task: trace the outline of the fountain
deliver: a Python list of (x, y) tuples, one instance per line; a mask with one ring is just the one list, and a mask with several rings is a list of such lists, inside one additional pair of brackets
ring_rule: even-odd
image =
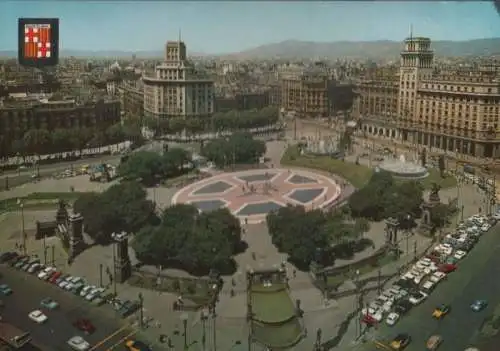
[(421, 166), (415, 163), (407, 161), (405, 155), (401, 154), (398, 159), (394, 158), (390, 159), (386, 159), (377, 167), (381, 170), (386, 171), (392, 174), (395, 178), (406, 179), (421, 179), (426, 178), (429, 174), (427, 168)]

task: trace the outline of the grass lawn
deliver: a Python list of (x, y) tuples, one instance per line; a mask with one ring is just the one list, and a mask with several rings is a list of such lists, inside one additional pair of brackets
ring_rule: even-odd
[(185, 174), (175, 177), (163, 180), (161, 183), (162, 186), (167, 188), (176, 186), (184, 182), (187, 182), (199, 176), (199, 174), (197, 170), (193, 170)]
[(43, 192), (39, 193), (32, 193), (26, 196), (18, 198), (12, 198), (0, 200), (0, 213), (5, 212), (14, 211), (19, 209), (18, 199), (20, 199), (25, 209), (36, 209), (53, 208), (57, 205), (59, 200), (63, 200), (66, 202), (73, 202), (83, 193), (79, 192)]
[(425, 189), (431, 189), (432, 187), (432, 183), (435, 183), (439, 185), (442, 189), (456, 187), (457, 185), (457, 181), (455, 177), (448, 175), (443, 178), (441, 176), (439, 170), (432, 168), (430, 169), (429, 170), (429, 176), (424, 179), (421, 180), (422, 183)]
[(302, 334), (302, 327), (295, 313), (295, 306), (284, 284), (274, 284), (270, 287), (265, 287), (262, 285), (253, 285), (250, 294), (252, 301), (254, 316), (254, 320), (252, 323), (253, 334), (255, 339), (269, 347), (276, 348), (284, 348), (289, 347), (295, 344), (299, 341)]
[(328, 156), (322, 156), (300, 155), (298, 146), (294, 145), (289, 147), (284, 154), (281, 160), (281, 164), (298, 167), (309, 168), (330, 172), (339, 175), (348, 181), (357, 188), (360, 188), (367, 184), (373, 172), (373, 170), (368, 167), (335, 159)]
[[(377, 265), (373, 265), (368, 263), (365, 265), (357, 268), (359, 271), (360, 276), (369, 273), (378, 269), (383, 266), (388, 264), (394, 262), (393, 256), (388, 255), (381, 256), (377, 262)], [(332, 288), (340, 286), (343, 282), (352, 278), (347, 274), (338, 274), (340, 275), (328, 276), (327, 279), (327, 288)]]
[[(330, 172), (339, 175), (348, 181), (357, 188), (361, 188), (367, 184), (374, 171), (369, 167), (339, 160), (326, 156), (300, 155), (298, 147), (299, 146), (295, 145), (288, 148), (282, 158), (281, 163), (283, 165), (315, 169)], [(448, 176), (441, 178), (439, 171), (435, 169), (429, 169), (429, 177), (420, 180), (425, 189), (431, 189), (433, 183), (437, 183), (443, 189), (457, 186), (456, 177)]]
[(294, 345), (300, 340), (302, 333), (302, 328), (299, 320), (296, 318), (282, 325), (266, 325), (254, 322), (253, 327), (253, 337), (261, 343), (269, 347), (279, 349), (286, 349)]
[[(264, 290), (267, 288), (260, 288), (259, 286), (255, 286), (250, 293), (253, 307), (253, 311), (255, 315), (255, 319), (264, 323), (275, 323), (284, 322), (295, 316), (295, 307), (290, 297), (286, 288), (283, 284), (273, 284), (269, 291)], [(276, 288), (280, 285), (281, 289)]]

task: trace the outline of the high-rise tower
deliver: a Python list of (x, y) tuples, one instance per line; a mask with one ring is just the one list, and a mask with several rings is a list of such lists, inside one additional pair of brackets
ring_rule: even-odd
[(400, 66), (400, 77), (398, 105), (398, 115), (404, 122), (405, 127), (411, 129), (416, 115), (416, 104), (417, 90), (419, 85), (419, 81), (430, 78), (433, 71), (433, 52), (431, 49), (431, 40), (428, 38), (418, 37), (414, 37), (410, 34), (409, 38), (405, 39), (404, 43), (405, 47), (401, 53)]

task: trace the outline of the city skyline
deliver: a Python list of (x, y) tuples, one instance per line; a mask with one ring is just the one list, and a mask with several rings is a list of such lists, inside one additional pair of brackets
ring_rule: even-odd
[(180, 32), (191, 53), (220, 54), (238, 52), (262, 45), (289, 40), (325, 42), (342, 41), (370, 41), (385, 40), (402, 41), (407, 35), (412, 24), (414, 35), (430, 37), (434, 40), (464, 40), (500, 37), (500, 18), (492, 2), (330, 2), (181, 2), (67, 2), (55, 1), (33, 2), (25, 1), (21, 2), (5, 1), (0, 4), (0, 29), (4, 35), (0, 39), (0, 50), (17, 50), (17, 18), (22, 17), (60, 17), (60, 47), (65, 50), (89, 50), (96, 51), (109, 50), (142, 51), (158, 50), (168, 40), (175, 40)]

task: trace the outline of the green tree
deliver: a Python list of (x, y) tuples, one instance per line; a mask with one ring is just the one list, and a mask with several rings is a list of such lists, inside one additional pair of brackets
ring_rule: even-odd
[(201, 213), (192, 205), (181, 204), (173, 206), (164, 210), (160, 224), (155, 227), (149, 226), (140, 230), (134, 239), (132, 245), (139, 260), (146, 263), (167, 266), (175, 266), (196, 274), (206, 274), (212, 268), (218, 269), (223, 272), (234, 269), (234, 262), (231, 257), (236, 251), (236, 242), (241, 240), (240, 235), (241, 229), (238, 221), (227, 209)]
[(83, 215), (86, 232), (99, 244), (107, 244), (111, 242), (111, 233), (124, 231), (128, 233), (136, 233), (143, 227), (147, 225), (156, 225), (159, 221), (155, 213), (154, 203), (146, 199), (146, 192), (137, 182), (122, 182), (122, 183), (114, 185), (101, 194), (85, 194), (78, 198), (74, 205), (75, 211)]
[(207, 143), (202, 150), (202, 155), (214, 163), (217, 167), (222, 168), (230, 164), (249, 164), (258, 162), (259, 158), (266, 153), (266, 144), (262, 141), (253, 139), (252, 135), (248, 133), (236, 133), (227, 138), (218, 138)]
[(51, 151), (57, 153), (61, 153), (65, 151), (67, 151), (71, 149), (70, 138), (70, 134), (68, 130), (62, 129), (55, 129), (51, 134)]
[(302, 206), (289, 206), (267, 214), (267, 221), (269, 230), (273, 244), (277, 247), (280, 252), (286, 252), (289, 256), (289, 260), (303, 270), (308, 270), (310, 263), (317, 260), (318, 251), (330, 248), (331, 238), (329, 235), (329, 231), (324, 228), (327, 221), (325, 214), (320, 210), (315, 210), (307, 212)]
[(29, 154), (38, 154), (38, 155), (46, 153), (50, 147), (50, 135), (48, 131), (44, 129), (31, 129), (25, 133), (23, 139)]
[(162, 175), (164, 168), (164, 164), (162, 160), (162, 156), (157, 153), (148, 151), (140, 151), (131, 154), (127, 159), (118, 166), (118, 174), (126, 180), (138, 180), (147, 185), (154, 185)]
[(162, 175), (168, 178), (177, 176), (181, 174), (185, 173), (190, 170), (191, 154), (187, 150), (179, 148), (171, 148), (164, 152), (161, 158), (162, 168)]
[(439, 204), (435, 206), (430, 210), (430, 219), (431, 223), (435, 230), (444, 227), (447, 223), (450, 213), (448, 205), (444, 204)]

